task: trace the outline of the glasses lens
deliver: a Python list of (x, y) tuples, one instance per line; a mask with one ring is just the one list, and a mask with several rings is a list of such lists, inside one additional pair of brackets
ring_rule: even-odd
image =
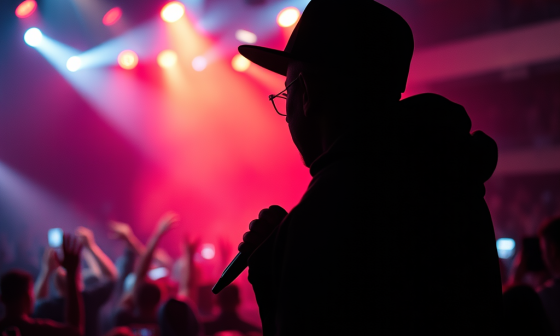
[(276, 98), (275, 98), (273, 102), (279, 114), (286, 115), (286, 101), (288, 100), (278, 97)]

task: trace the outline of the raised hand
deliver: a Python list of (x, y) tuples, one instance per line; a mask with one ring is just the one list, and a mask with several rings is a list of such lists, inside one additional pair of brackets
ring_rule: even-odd
[(266, 209), (261, 210), (257, 219), (250, 222), (249, 227), (249, 231), (243, 235), (243, 242), (239, 244), (238, 248), (239, 252), (246, 253), (252, 253), (270, 234), (282, 221), (286, 217), (287, 213), (281, 206), (274, 205)]
[(183, 237), (182, 244), (182, 250), (184, 255), (188, 255), (192, 258), (198, 249), (200, 245), (200, 238), (197, 238), (193, 240), (192, 241), (188, 235), (184, 235)]
[(50, 274), (59, 266), (60, 266), (56, 255), (56, 251), (53, 249), (49, 247), (47, 247), (44, 252), (43, 254), (42, 261), (42, 268)]
[(130, 226), (128, 224), (120, 222), (115, 221), (111, 221), (109, 227), (111, 231), (111, 235), (110, 237), (114, 239), (121, 239), (125, 240), (126, 239), (132, 235), (132, 230)]
[(175, 227), (174, 223), (175, 224), (179, 221), (179, 217), (176, 213), (172, 212), (166, 212), (161, 218), (158, 223), (155, 234), (158, 236), (162, 236), (162, 235), (170, 230)]
[(74, 237), (68, 234), (64, 234), (62, 247), (63, 249), (63, 260), (58, 260), (61, 266), (66, 269), (67, 273), (76, 273), (78, 269), (80, 260), (80, 254), (82, 246), (76, 237)]
[(81, 245), (89, 249), (93, 246), (95, 245), (94, 235), (92, 231), (90, 229), (83, 227), (78, 227), (75, 232), (76, 237)]

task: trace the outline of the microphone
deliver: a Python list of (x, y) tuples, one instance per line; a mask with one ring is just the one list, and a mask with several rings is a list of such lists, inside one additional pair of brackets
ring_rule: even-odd
[(248, 259), (250, 254), (246, 253), (239, 252), (231, 262), (226, 268), (217, 282), (212, 289), (213, 294), (217, 294), (231, 283), (240, 275), (247, 266)]
[[(260, 243), (265, 241), (288, 214), (281, 206), (273, 205), (267, 209), (263, 209), (259, 214), (259, 219), (252, 221), (250, 225), (250, 230), (249, 234), (256, 235), (252, 233), (253, 225), (256, 225), (261, 233), (255, 233), (259, 236), (263, 233)], [(217, 282), (212, 289), (213, 294), (217, 294), (235, 280), (243, 271), (247, 267), (248, 259), (257, 247), (251, 251), (239, 252), (226, 268)]]

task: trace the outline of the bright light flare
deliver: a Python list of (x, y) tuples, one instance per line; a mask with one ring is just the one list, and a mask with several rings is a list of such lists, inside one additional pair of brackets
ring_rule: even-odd
[(289, 7), (284, 9), (278, 14), (277, 18), (277, 22), (279, 26), (284, 27), (290, 27), (294, 25), (298, 20), (300, 16), (300, 12), (297, 8), (293, 7)]
[(178, 21), (185, 13), (185, 8), (183, 4), (177, 1), (174, 1), (169, 3), (164, 6), (161, 12), (161, 16), (164, 21), (167, 22), (172, 23)]
[(253, 44), (257, 42), (257, 35), (251, 32), (244, 30), (241, 29), (236, 31), (236, 39), (242, 42), (249, 44)]
[(205, 57), (201, 56), (198, 56), (194, 58), (192, 62), (192, 66), (194, 70), (199, 72), (205, 70), (208, 64), (208, 63), (207, 59)]
[(82, 62), (81, 58), (77, 56), (74, 56), (69, 58), (66, 64), (67, 69), (72, 72), (75, 72), (81, 68)]
[(514, 240), (510, 238), (501, 238), (496, 241), (496, 246), (499, 258), (503, 259), (507, 259), (511, 257), (514, 253), (516, 244)]
[(36, 1), (32, 0), (28, 0), (24, 1), (16, 8), (15, 13), (18, 18), (26, 18), (30, 16), (34, 13), (37, 8), (37, 4)]
[(178, 59), (176, 52), (172, 50), (165, 50), (158, 54), (157, 61), (160, 67), (165, 68), (169, 68), (173, 66), (177, 63), (177, 59)]
[(121, 52), (118, 56), (118, 64), (124, 69), (129, 70), (133, 69), (137, 66), (138, 62), (138, 58), (137, 54), (133, 51), (129, 50), (126, 50)]
[(107, 26), (113, 25), (114, 24), (121, 18), (122, 14), (122, 10), (118, 7), (115, 7), (111, 9), (103, 16), (102, 23)]
[(215, 248), (213, 244), (203, 244), (202, 248), (201, 253), (202, 258), (209, 260), (214, 258), (215, 254)]
[(246, 58), (243, 56), (239, 54), (237, 54), (232, 60), (232, 66), (235, 70), (239, 72), (243, 72), (247, 70), (250, 66), (250, 61)]
[(29, 46), (36, 47), (40, 45), (43, 39), (43, 36), (41, 31), (37, 28), (29, 28), (24, 35), (24, 40)]

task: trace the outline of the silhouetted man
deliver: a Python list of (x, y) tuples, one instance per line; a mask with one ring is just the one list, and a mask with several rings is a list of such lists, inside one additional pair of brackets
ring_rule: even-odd
[[(492, 222), (484, 198), (484, 182), (493, 174), (497, 161), (497, 148), (494, 141), (481, 132), (470, 133), (471, 121), (462, 107), (438, 95), (425, 94), (399, 100), (405, 89), (413, 47), (412, 33), (408, 25), (398, 14), (371, 0), (340, 1), (312, 0), (305, 10), (284, 51), (243, 45), (238, 50), (251, 61), (286, 77), (286, 91), (270, 97), (278, 114), (285, 115), (292, 138), (313, 178), (300, 203), (287, 215), (277, 205), (262, 211), (253, 223), (238, 250), (245, 253), (259, 246), (249, 259), (249, 276), (258, 302), (265, 335), (495, 335), (501, 314), (501, 283)], [(275, 102), (286, 98), (286, 111)]]

